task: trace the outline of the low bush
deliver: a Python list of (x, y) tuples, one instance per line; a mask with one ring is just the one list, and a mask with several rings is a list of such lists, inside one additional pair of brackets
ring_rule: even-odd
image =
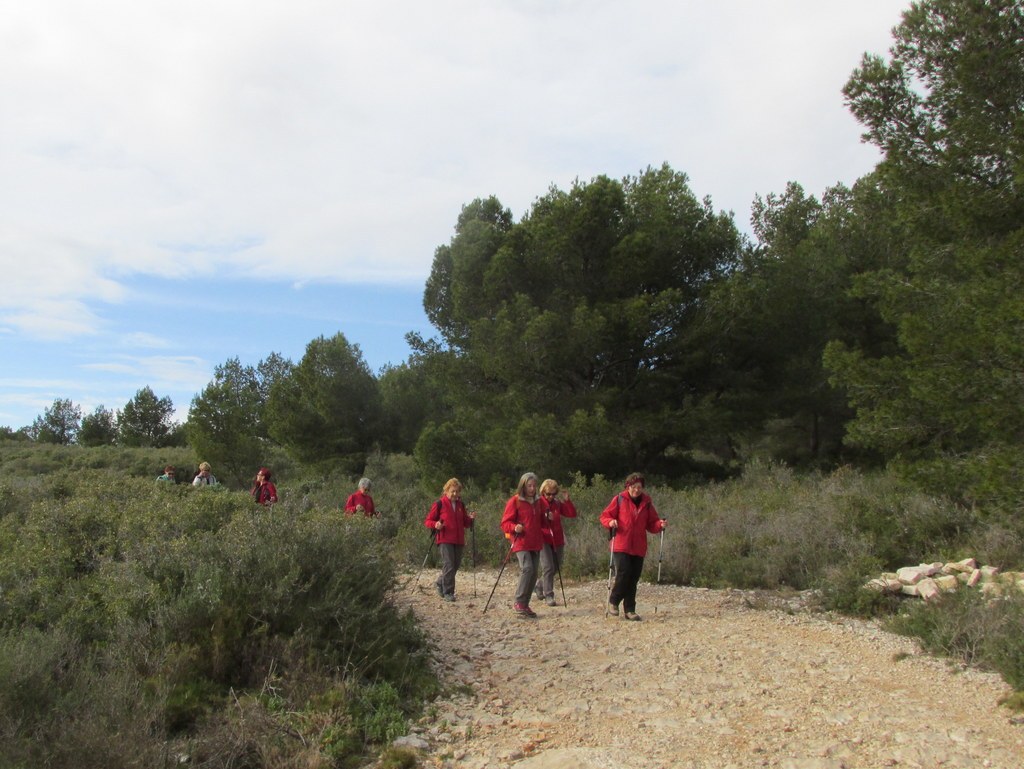
[(915, 602), (886, 622), (886, 627), (893, 632), (918, 639), (925, 650), (963, 663), (998, 672), (1015, 690), (1024, 691), (1024, 625), (1024, 595), (1014, 595), (993, 599), (987, 598), (977, 591), (961, 590), (943, 595), (937, 600), (929, 602)]

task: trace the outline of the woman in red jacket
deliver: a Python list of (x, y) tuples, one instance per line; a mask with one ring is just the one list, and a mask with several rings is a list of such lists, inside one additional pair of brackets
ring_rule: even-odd
[(426, 527), (435, 531), (435, 537), (442, 560), (441, 572), (435, 583), (439, 595), (446, 601), (455, 602), (455, 577), (461, 562), (465, 543), (465, 529), (474, 526), (476, 512), (467, 512), (461, 498), (462, 484), (457, 478), (452, 478), (445, 483), (441, 497), (432, 506), (424, 522)]
[(636, 591), (647, 549), (647, 533), (661, 533), (665, 528), (666, 522), (658, 516), (650, 497), (644, 491), (645, 482), (642, 475), (634, 473), (626, 479), (624, 492), (616, 495), (601, 514), (600, 521), (609, 531), (612, 541), (611, 547), (615, 569), (615, 581), (610, 594), (608, 612), (616, 616), (620, 615), (618, 605), (622, 601), (625, 619), (636, 621), (641, 619), (636, 613)]
[(375, 514), (375, 508), (373, 500), (369, 493), (371, 486), (371, 481), (367, 478), (362, 478), (358, 483), (357, 490), (348, 497), (345, 504), (345, 511), (347, 515), (352, 515), (358, 513), (362, 513), (367, 517), (373, 517)]
[(512, 539), (511, 551), (516, 553), (521, 572), (514, 599), (514, 610), (520, 615), (533, 618), (538, 615), (528, 606), (537, 581), (539, 558), (544, 542), (542, 530), (548, 517), (537, 497), (538, 479), (534, 473), (528, 472), (521, 477), (515, 493), (507, 502), (500, 525), (503, 532)]
[(262, 505), (275, 504), (278, 499), (275, 485), (271, 481), (271, 471), (265, 467), (261, 467), (258, 471), (256, 475), (250, 492), (255, 502)]
[(554, 583), (555, 575), (559, 571), (565, 543), (561, 517), (577, 518), (577, 512), (566, 490), (561, 490), (561, 499), (559, 499), (560, 486), (554, 479), (546, 479), (540, 486), (540, 503), (546, 514), (547, 521), (543, 530), (544, 544), (540, 556), (541, 575), (537, 583), (536, 592), (537, 597), (545, 601), (548, 606), (557, 606), (554, 594)]

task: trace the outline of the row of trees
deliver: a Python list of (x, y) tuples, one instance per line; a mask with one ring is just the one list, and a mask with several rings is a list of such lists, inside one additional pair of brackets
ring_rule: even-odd
[(437, 337), (408, 336), (413, 352), (406, 362), (374, 375), (343, 334), (311, 341), (298, 364), (273, 354), (253, 368), (229, 359), (193, 402), (185, 432), (197, 452), (223, 465), (251, 470), (272, 441), (305, 463), (329, 462), (358, 473), (370, 448), (412, 452), (431, 483), (454, 474), (487, 483), (507, 482), (528, 466), (552, 474), (621, 474), (638, 467), (668, 478), (722, 474), (755, 454), (808, 465), (890, 462), (965, 500), (1012, 506), (1022, 497), (1024, 306), (1021, 291), (1024, 245), (1024, 9), (1009, 0), (932, 0), (912, 4), (897, 29), (889, 60), (867, 54), (844, 88), (847, 103), (885, 159), (851, 188), (837, 186), (816, 199), (795, 183), (753, 202), (753, 243), (739, 233), (732, 219), (692, 193), (685, 175), (666, 165), (620, 180), (601, 177), (543, 194), (518, 222), (495, 196), (465, 205), (450, 242), (437, 248), (423, 299)]
[(92, 413), (83, 416), (82, 408), (69, 399), (57, 399), (29, 426), (16, 431), (0, 427), (0, 436), (9, 440), (32, 440), (42, 443), (91, 446), (117, 445), (131, 447), (159, 447), (184, 445), (185, 440), (181, 425), (173, 420), (174, 405), (169, 397), (159, 398), (148, 386), (141, 389), (119, 410), (111, 410), (100, 404)]

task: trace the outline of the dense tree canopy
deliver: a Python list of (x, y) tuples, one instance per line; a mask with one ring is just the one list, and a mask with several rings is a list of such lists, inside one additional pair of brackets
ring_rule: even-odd
[(379, 395), (375, 379), (363, 359), (358, 345), (350, 344), (341, 332), (329, 339), (320, 337), (310, 342), (301, 361), (272, 385), (264, 415), (270, 435), (299, 460), (313, 464), (334, 463), (353, 473), (362, 471), (367, 453), (374, 448), (380, 419)]
[(176, 426), (172, 419), (174, 410), (173, 403), (169, 397), (158, 398), (150, 387), (146, 386), (138, 391), (132, 399), (128, 401), (118, 415), (118, 441), (120, 445), (142, 447), (158, 447), (174, 443)]
[(114, 411), (99, 405), (92, 413), (82, 417), (81, 426), (78, 437), (78, 442), (85, 446), (97, 446), (112, 445), (117, 442), (118, 436), (117, 416)]
[(70, 399), (56, 399), (51, 406), (45, 410), (44, 414), (34, 420), (29, 432), (37, 442), (50, 443), (65, 445), (75, 442), (80, 428), (81, 414), (81, 408), (73, 403)]
[(417, 451), (422, 463), (447, 468), (470, 463), (473, 473), (511, 476), (526, 464), (556, 472), (624, 472), (635, 466), (670, 468), (672, 455), (681, 456), (693, 443), (686, 424), (690, 402), (702, 392), (687, 331), (701, 316), (709, 289), (738, 263), (742, 241), (729, 216), (713, 212), (710, 202), (696, 199), (684, 176), (665, 166), (619, 182), (602, 176), (566, 191), (552, 189), (516, 224), (495, 199), (477, 200), (462, 211), (451, 243), (438, 249), (424, 296), (425, 308), (454, 358), (445, 369), (450, 415), (431, 423), (421, 435)]
[(896, 31), (890, 61), (868, 55), (845, 88), (851, 109), (867, 129), (865, 136), (886, 154), (876, 173), (905, 229), (906, 262), (898, 267), (865, 272), (858, 280), (858, 295), (877, 305), (883, 318), (898, 330), (899, 349), (882, 355), (854, 344), (833, 344), (827, 357), (837, 382), (847, 389), (858, 414), (850, 426), (850, 440), (911, 463), (948, 489), (976, 498), (1018, 495), (1024, 486), (1019, 457), (1024, 446), (1024, 413), (1021, 409), (1024, 354), (1024, 196), (1024, 9), (1019, 2), (991, 0), (934, 0), (913, 5)]

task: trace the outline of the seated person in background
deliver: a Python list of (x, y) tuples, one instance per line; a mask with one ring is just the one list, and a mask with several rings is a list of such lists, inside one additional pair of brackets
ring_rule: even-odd
[(165, 466), (163, 474), (157, 477), (157, 481), (172, 483), (176, 483), (175, 472), (175, 467), (171, 465)]

